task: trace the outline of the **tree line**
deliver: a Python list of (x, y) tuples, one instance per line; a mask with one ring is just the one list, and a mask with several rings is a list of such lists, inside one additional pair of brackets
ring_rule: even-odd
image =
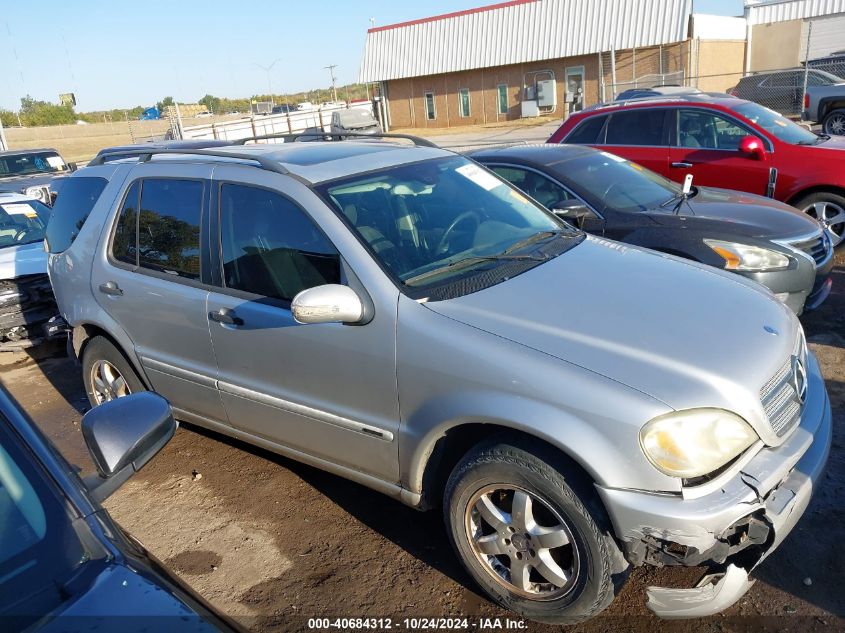
[[(35, 99), (28, 95), (21, 99), (20, 108), (16, 111), (0, 109), (0, 120), (4, 127), (16, 127), (20, 125), (27, 127), (74, 124), (80, 121), (91, 123), (131, 120), (137, 120), (146, 108), (140, 105), (130, 108), (83, 112), (76, 112), (73, 106), (57, 104)], [(215, 114), (225, 114), (230, 112), (245, 113), (249, 112), (252, 101), (273, 101), (276, 105), (286, 103), (293, 105), (302, 101), (310, 101), (316, 104), (332, 100), (333, 96), (330, 87), (310, 91), (286, 94), (270, 94), (255, 95), (250, 98), (235, 98), (219, 97), (207, 94), (197, 101)], [(338, 100), (352, 100), (365, 98), (368, 94), (365, 85), (354, 84), (346, 86), (341, 86), (336, 89)], [(173, 96), (166, 96), (155, 104), (163, 116), (165, 106), (174, 105)]]

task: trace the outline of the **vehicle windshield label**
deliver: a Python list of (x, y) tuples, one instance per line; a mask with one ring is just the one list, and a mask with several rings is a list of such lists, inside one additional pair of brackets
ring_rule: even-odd
[(470, 180), (477, 185), (488, 191), (504, 184), (493, 175), (474, 164), (467, 164), (457, 168), (455, 171)]
[(19, 203), (17, 204), (10, 204), (0, 205), (0, 206), (8, 215), (24, 215), (31, 218), (37, 217), (37, 215), (33, 208), (26, 204)]
[(65, 164), (62, 158), (58, 156), (47, 156), (46, 159), (50, 167), (57, 168), (64, 168)]

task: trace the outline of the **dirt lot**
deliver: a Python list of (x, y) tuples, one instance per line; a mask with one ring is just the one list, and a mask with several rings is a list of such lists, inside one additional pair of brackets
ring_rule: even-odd
[[(223, 612), (236, 616), (256, 632), (306, 629), (308, 616), (375, 617), (467, 616), (480, 625), (480, 617), (508, 617), (484, 599), (452, 556), (438, 512), (421, 514), (365, 488), (252, 447), (190, 427), (184, 427), (156, 459), (107, 502), (108, 509), (119, 522)], [(700, 569), (636, 569), (624, 591), (601, 617), (573, 631), (845, 631), (845, 549), (845, 332), (845, 249), (838, 254), (833, 295), (820, 311), (802, 319), (813, 349), (821, 361), (834, 411), (834, 442), (827, 473), (805, 517), (780, 549), (756, 570), (757, 583), (740, 603), (721, 616), (696, 621), (662, 622), (652, 617), (644, 606), (647, 584), (680, 585), (697, 581)], [(33, 359), (24, 355), (0, 355), (0, 378), (74, 464), (91, 471), (79, 430), (79, 418), (87, 406), (77, 368), (66, 358)], [(539, 631), (547, 628), (527, 622), (527, 630)]]

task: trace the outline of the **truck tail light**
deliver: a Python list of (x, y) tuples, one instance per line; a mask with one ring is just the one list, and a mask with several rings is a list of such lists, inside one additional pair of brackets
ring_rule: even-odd
[(805, 110), (809, 110), (810, 104), (810, 97), (809, 93), (805, 93), (804, 96), (803, 106)]

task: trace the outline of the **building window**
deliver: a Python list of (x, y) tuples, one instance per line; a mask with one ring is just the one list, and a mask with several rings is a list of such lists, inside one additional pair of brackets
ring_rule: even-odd
[(498, 104), (498, 113), (503, 115), (508, 113), (508, 103), (507, 84), (500, 84), (497, 86)]
[(426, 119), (431, 120), (436, 120), (436, 115), (434, 93), (432, 92), (426, 92), (424, 96), (425, 104)]
[(459, 89), (459, 117), (470, 117), (470, 97), (468, 89)]

